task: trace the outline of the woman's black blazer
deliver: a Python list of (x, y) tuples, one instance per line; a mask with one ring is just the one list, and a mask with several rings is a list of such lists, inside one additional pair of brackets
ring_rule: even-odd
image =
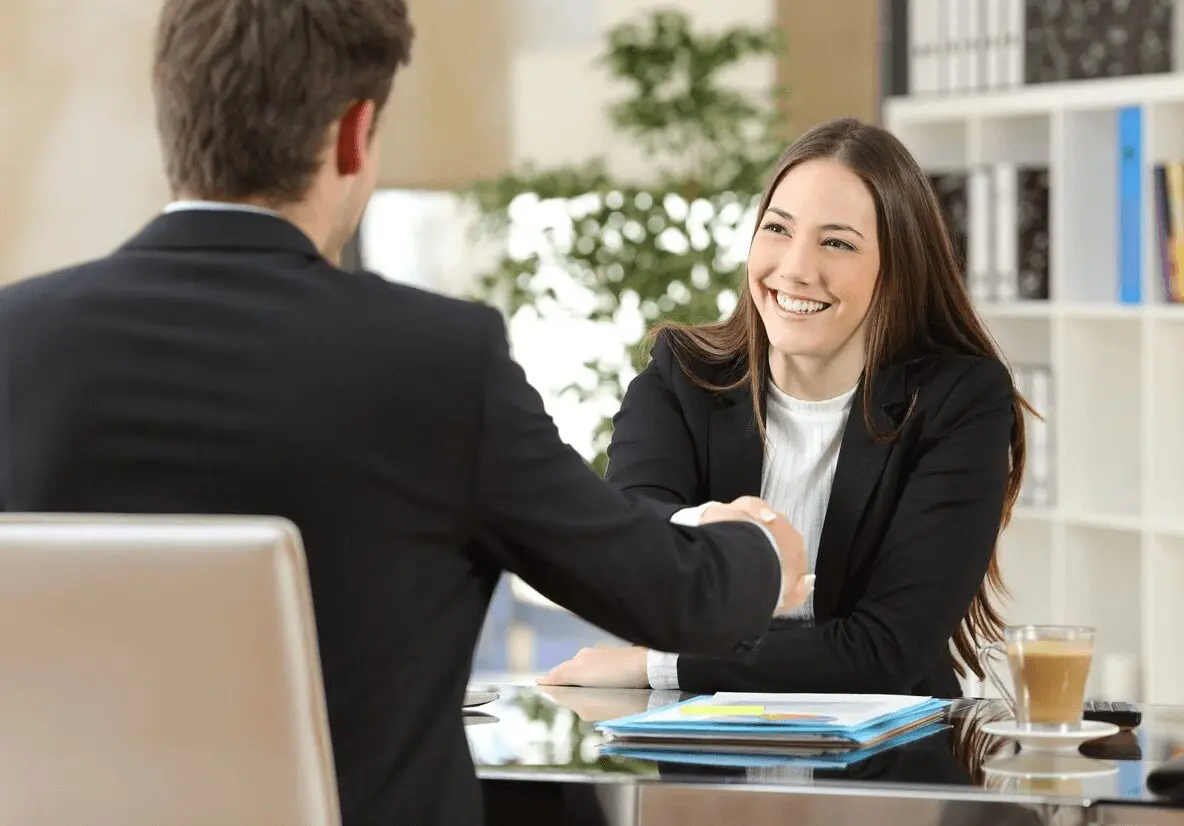
[[(984, 579), (1000, 525), (1009, 468), (1014, 389), (1008, 368), (992, 358), (945, 354), (912, 358), (887, 366), (874, 379), (871, 403), (880, 430), (903, 426), (894, 442), (877, 442), (864, 424), (862, 391), (857, 389), (844, 433), (818, 551), (813, 624), (774, 621), (770, 634), (755, 652), (723, 658), (679, 656), (679, 686), (687, 691), (865, 692), (960, 696), (949, 641)], [(650, 364), (630, 383), (618, 415), (609, 452), (608, 479), (626, 491), (649, 499), (668, 516), (682, 507), (760, 494), (764, 450), (755, 424), (749, 387), (718, 394), (699, 388), (682, 370), (664, 333), (656, 340)], [(725, 384), (743, 371), (743, 364), (724, 367), (695, 362), (687, 366), (714, 383)]]

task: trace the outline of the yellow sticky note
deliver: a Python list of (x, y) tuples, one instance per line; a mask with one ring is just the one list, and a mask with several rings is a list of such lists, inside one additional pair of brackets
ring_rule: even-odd
[(687, 715), (716, 716), (759, 716), (764, 713), (764, 707), (757, 705), (714, 706), (710, 705), (690, 705), (682, 708), (681, 713)]

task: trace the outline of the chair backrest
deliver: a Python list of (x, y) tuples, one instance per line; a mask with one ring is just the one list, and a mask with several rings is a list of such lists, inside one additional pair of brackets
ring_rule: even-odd
[(338, 826), (340, 815), (307, 570), (299, 532), (290, 522), (273, 518), (0, 514), (0, 823), (144, 826), (237, 826), (241, 825)]

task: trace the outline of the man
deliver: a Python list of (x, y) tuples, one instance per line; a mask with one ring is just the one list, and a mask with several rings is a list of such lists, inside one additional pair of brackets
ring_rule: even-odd
[(773, 612), (801, 600), (802, 541), (784, 519), (744, 502), (701, 530), (676, 527), (595, 477), (565, 444), (509, 354), (502, 320), (489, 308), (423, 292), (334, 267), (374, 187), (377, 163), (373, 132), (398, 67), (408, 61), (412, 32), (403, 0), (165, 0), (157, 37), (154, 85), (162, 150), (176, 202), (109, 257), (18, 284), (0, 293), (0, 503), (14, 511), (242, 513), (286, 515), (301, 528), (307, 551), (342, 808), (346, 824), (471, 824), (481, 821), (479, 794), (459, 713), (474, 647), (493, 587), (502, 571), (515, 572), (553, 599), (619, 636), (660, 650), (723, 654), (755, 646)]

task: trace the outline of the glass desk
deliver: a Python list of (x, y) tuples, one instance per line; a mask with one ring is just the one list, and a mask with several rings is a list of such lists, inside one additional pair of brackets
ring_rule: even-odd
[(810, 768), (788, 760), (756, 766), (690, 764), (615, 756), (602, 752), (603, 738), (593, 729), (594, 723), (692, 696), (674, 692), (544, 687), (522, 678), (508, 681), (474, 682), (471, 688), (500, 694), (496, 701), (466, 713), (467, 732), (476, 769), (486, 788), (509, 781), (519, 789), (540, 782), (581, 788), (602, 812), (596, 823), (627, 824), (676, 823), (680, 826), (715, 824), (942, 824), (946, 826), (1083, 823), (1184, 825), (1184, 809), (1147, 792), (1144, 779), (1151, 768), (1184, 749), (1184, 708), (1144, 706), (1140, 728), (1083, 745), (1079, 756), (1062, 759), (1058, 766), (1031, 765), (1031, 755), (1020, 756), (1014, 742), (982, 733), (982, 725), (1011, 716), (1000, 701), (958, 700), (947, 715), (948, 726), (938, 733), (850, 764)]

